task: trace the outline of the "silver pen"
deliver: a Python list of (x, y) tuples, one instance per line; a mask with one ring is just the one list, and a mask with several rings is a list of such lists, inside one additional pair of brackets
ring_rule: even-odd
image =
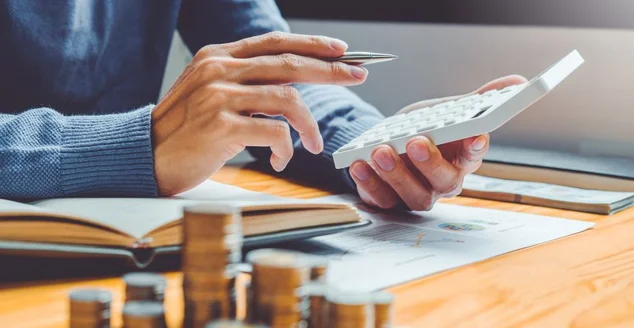
[(335, 58), (329, 59), (331, 61), (336, 61), (341, 62), (352, 65), (367, 65), (382, 62), (390, 61), (399, 58), (395, 55), (378, 53), (364, 52), (346, 52), (343, 56)]

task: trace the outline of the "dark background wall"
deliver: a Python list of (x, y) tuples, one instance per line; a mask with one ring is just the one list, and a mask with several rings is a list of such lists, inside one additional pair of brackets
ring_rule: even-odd
[(359, 21), (450, 23), (489, 25), (526, 25), (609, 28), (634, 28), (633, 0), (438, 0), (434, 1), (414, 0), (276, 0), (285, 17), (290, 18)]

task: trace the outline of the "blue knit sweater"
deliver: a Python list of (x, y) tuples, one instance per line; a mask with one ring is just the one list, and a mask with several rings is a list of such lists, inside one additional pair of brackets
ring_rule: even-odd
[[(195, 52), (206, 44), (224, 43), (275, 30), (288, 31), (288, 26), (281, 16), (273, 0), (149, 0), (117, 1), (81, 0), (5, 0), (0, 3), (0, 198), (25, 199), (76, 196), (135, 196), (152, 197), (157, 195), (151, 139), (151, 111), (157, 101), (173, 32), (177, 29), (191, 51)], [(299, 85), (299, 89), (319, 124), (325, 143), (325, 151), (320, 155), (311, 155), (301, 147), (296, 132), (291, 133), (297, 152), (288, 167), (338, 180), (349, 179), (348, 173), (334, 170), (331, 154), (342, 145), (383, 118), (378, 111), (343, 87)], [(258, 159), (268, 159), (268, 152), (252, 148), (251, 153)]]

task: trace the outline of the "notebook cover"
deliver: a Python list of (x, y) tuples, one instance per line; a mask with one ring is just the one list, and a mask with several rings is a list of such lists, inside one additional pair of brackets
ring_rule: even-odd
[[(131, 249), (111, 247), (87, 246), (67, 244), (34, 243), (28, 242), (4, 241), (0, 241), (0, 254), (8, 254), (38, 257), (88, 257), (92, 258), (101, 257), (108, 257), (125, 258), (129, 260), (132, 265), (140, 269), (147, 267), (153, 261), (156, 256), (175, 254), (180, 253), (181, 246), (175, 246), (161, 247), (153, 249)], [(362, 227), (371, 223), (371, 220), (363, 219), (357, 222), (279, 232), (245, 237), (243, 247), (248, 248), (261, 247), (282, 242), (304, 239), (331, 234), (354, 228)]]
[(634, 159), (630, 158), (580, 155), (573, 153), (509, 146), (492, 144), (484, 161), (487, 162), (534, 167), (598, 175), (609, 177), (634, 180)]

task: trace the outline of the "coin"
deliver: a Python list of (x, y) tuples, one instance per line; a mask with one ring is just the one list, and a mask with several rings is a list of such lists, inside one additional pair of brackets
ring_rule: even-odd
[(329, 327), (340, 328), (338, 327), (353, 328), (370, 328), (374, 327), (374, 307), (372, 295), (371, 293), (352, 292), (330, 289), (326, 292), (326, 298), (329, 308)]
[(123, 324), (123, 328), (165, 328), (167, 327), (165, 319), (165, 315), (163, 306), (161, 303), (153, 301), (131, 301), (125, 303), (122, 313)]
[(302, 293), (300, 287), (310, 281), (310, 264), (309, 257), (301, 253), (287, 250), (267, 249), (254, 250), (247, 254), (247, 261), (252, 264), (251, 298), (250, 303), (256, 307), (249, 314), (249, 322), (258, 322), (270, 325), (274, 327), (294, 327), (302, 322), (304, 314), (308, 312), (308, 296)]
[(112, 295), (109, 291), (101, 289), (77, 289), (69, 292), (70, 312), (69, 326), (72, 328), (88, 327), (95, 328), (105, 328), (110, 327), (110, 315), (111, 317), (110, 307), (112, 299)]
[(245, 294), (246, 302), (245, 315), (244, 317), (246, 322), (251, 323), (257, 322), (256, 306), (255, 299), (254, 291), (251, 282), (247, 282), (245, 285)]
[(310, 277), (310, 259), (301, 253), (287, 250), (267, 249), (254, 250), (247, 254), (247, 261), (253, 265), (253, 283), (259, 290), (268, 291), (272, 289), (283, 288), (290, 290), (297, 288), (308, 281)]
[(194, 236), (223, 236), (227, 234), (241, 233), (241, 220), (238, 208), (229, 205), (215, 204), (199, 204), (189, 205), (184, 207), (184, 218), (183, 227), (184, 233)]
[(325, 297), (328, 286), (326, 284), (320, 281), (313, 281), (301, 287), (303, 293), (307, 295), (309, 299), (309, 306), (308, 313), (304, 316), (307, 320), (308, 328), (315, 328), (328, 327), (328, 322), (327, 303)]
[(389, 293), (381, 291), (373, 294), (374, 311), (375, 321), (374, 328), (387, 328), (391, 327), (391, 307), (394, 300), (394, 296)]
[(185, 314), (183, 323), (183, 327), (188, 328), (195, 328), (204, 327), (204, 325), (213, 320), (222, 319), (223, 317), (223, 312), (228, 313), (228, 309), (223, 299), (201, 300), (195, 300), (186, 299), (184, 303), (185, 307)]
[(123, 279), (126, 285), (126, 301), (144, 301), (142, 300), (163, 302), (166, 285), (166, 280), (162, 275), (155, 273), (147, 273), (138, 272), (134, 273), (124, 274)]
[(267, 328), (267, 326), (263, 325), (255, 324), (251, 324), (240, 321), (234, 320), (220, 320), (216, 321), (213, 321), (209, 323), (204, 327), (207, 328)]
[(212, 273), (185, 271), (183, 273), (183, 292), (185, 304), (184, 314), (185, 312), (184, 327), (202, 327), (211, 320), (226, 319), (235, 318), (235, 281), (237, 273), (232, 267), (228, 266), (222, 273)]
[(320, 280), (324, 279), (328, 268), (329, 261), (328, 257), (311, 255), (309, 258), (310, 266), (311, 266), (310, 277), (311, 280)]

